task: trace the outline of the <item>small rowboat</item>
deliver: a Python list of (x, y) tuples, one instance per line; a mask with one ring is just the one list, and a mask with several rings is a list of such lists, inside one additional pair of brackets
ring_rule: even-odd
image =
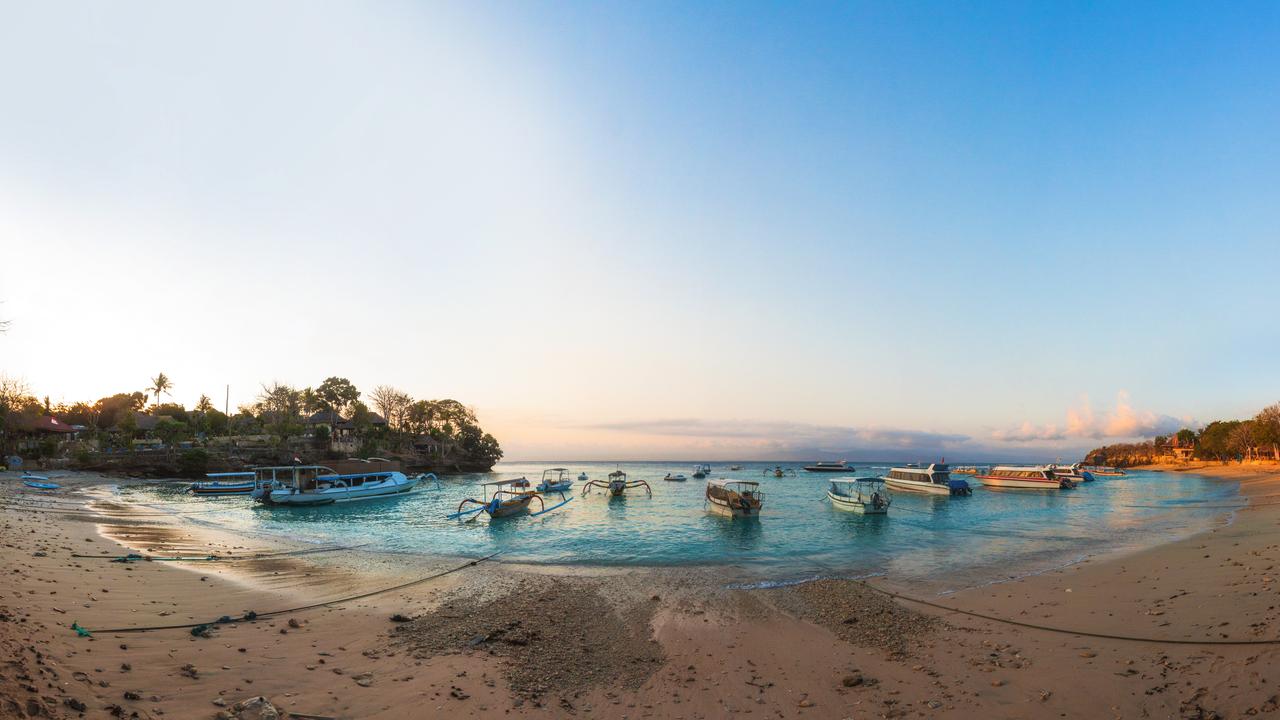
[(883, 482), (879, 478), (869, 477), (867, 478), (843, 478), (831, 480), (827, 495), (834, 508), (864, 514), (887, 514), (892, 500), (886, 490)]
[(192, 494), (206, 496), (235, 495), (250, 495), (256, 487), (254, 472), (226, 472), (224, 473), (209, 473), (205, 475), (210, 481), (193, 483), (188, 489)]

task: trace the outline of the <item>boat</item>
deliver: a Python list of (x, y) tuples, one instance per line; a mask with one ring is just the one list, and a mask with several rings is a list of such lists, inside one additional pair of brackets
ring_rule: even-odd
[(850, 478), (831, 479), (827, 494), (834, 508), (864, 514), (887, 514), (892, 500), (886, 491), (884, 482), (879, 478), (872, 477), (860, 478)]
[(950, 473), (957, 474), (974, 475), (978, 474), (978, 468), (975, 466), (958, 466), (951, 468)]
[(1056, 476), (1050, 466), (996, 466), (985, 474), (975, 476), (984, 486), (1000, 488), (1019, 489), (1069, 489), (1074, 487), (1074, 483), (1069, 479)]
[(1103, 466), (1082, 466), (1082, 470), (1086, 470), (1092, 475), (1096, 477), (1105, 477), (1126, 476), (1125, 472), (1119, 468)]
[(62, 486), (56, 483), (48, 482), (49, 478), (43, 476), (31, 475), (23, 475), (21, 478), (25, 486), (35, 489), (48, 490), (53, 490), (58, 489)]
[(790, 468), (784, 468), (780, 466), (776, 466), (772, 469), (767, 469), (763, 471), (763, 475), (767, 476), (771, 475), (776, 478), (781, 478), (787, 476), (795, 476), (795, 471)]
[(541, 493), (556, 492), (565, 492), (571, 489), (573, 483), (568, 474), (569, 471), (565, 468), (551, 468), (543, 471), (541, 482), (535, 487), (536, 491)]
[(692, 477), (696, 479), (702, 479), (707, 477), (711, 472), (711, 466), (703, 464), (695, 466)]
[[(550, 507), (546, 506), (542, 496), (531, 487), (531, 483), (525, 477), (514, 479), (493, 481), (482, 484), (482, 499), (467, 498), (461, 501), (456, 512), (446, 516), (446, 520), (467, 517), (472, 521), (482, 513), (488, 514), (491, 519), (499, 519), (522, 515), (537, 516), (563, 506), (572, 500), (561, 492), (562, 502)], [(535, 499), (540, 506), (538, 512), (530, 512), (530, 507)], [(467, 505), (475, 505), (475, 507), (464, 510)]]
[(256, 487), (255, 473), (251, 471), (237, 472), (207, 473), (208, 481), (193, 483), (188, 487), (188, 492), (197, 495), (208, 496), (231, 495), (251, 495)]
[(707, 482), (704, 505), (713, 512), (736, 518), (759, 518), (765, 494), (759, 490), (759, 483), (755, 481), (744, 481), (728, 479), (714, 479)]
[(663, 479), (666, 481), (683, 482), (687, 480), (686, 476), (682, 474), (678, 473), (673, 474), (669, 472)]
[(744, 468), (740, 465), (732, 465), (728, 467), (730, 471), (740, 471)]
[(23, 473), (19, 478), (25, 481), (28, 480), (42, 482), (47, 482), (51, 479), (46, 476), (37, 475), (30, 473)]
[(888, 474), (881, 479), (890, 489), (931, 494), (966, 496), (971, 494), (972, 489), (965, 479), (951, 477), (949, 467), (943, 463), (934, 463), (924, 467), (912, 464), (900, 467), (891, 468)]
[(578, 477), (578, 481), (583, 483), (588, 482), (589, 478), (586, 472), (582, 472)]
[(842, 460), (838, 462), (817, 462), (811, 465), (804, 466), (803, 469), (808, 472), (822, 473), (823, 472), (850, 472), (854, 469), (849, 467), (847, 462)]
[(251, 494), (255, 500), (269, 506), (313, 506), (372, 499), (404, 494), (410, 491), (424, 478), (436, 478), (433, 474), (410, 477), (399, 471), (374, 471), (363, 473), (340, 474), (328, 467), (316, 465), (293, 465), (255, 468), (255, 487)]
[(1055, 464), (1050, 466), (1056, 477), (1064, 477), (1077, 484), (1083, 482), (1092, 482), (1094, 479), (1092, 472), (1083, 469), (1080, 463), (1068, 465), (1061, 465)]
[(643, 480), (629, 480), (626, 473), (619, 470), (610, 473), (607, 481), (591, 480), (584, 484), (582, 491), (583, 496), (588, 494), (592, 488), (598, 488), (603, 490), (612, 497), (623, 497), (627, 489), (635, 487), (644, 487), (651, 497), (652, 492), (648, 483)]

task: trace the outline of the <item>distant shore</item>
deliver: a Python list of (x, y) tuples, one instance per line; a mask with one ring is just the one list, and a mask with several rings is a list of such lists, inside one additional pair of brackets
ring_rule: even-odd
[[(1172, 645), (1031, 630), (880, 595), (860, 583), (834, 580), (770, 590), (730, 590), (713, 569), (550, 571), (485, 562), (411, 587), (347, 603), (215, 627), (202, 639), (184, 629), (78, 637), (68, 628), (73, 620), (88, 628), (183, 624), (337, 599), (450, 569), (444, 561), (351, 568), (341, 552), (290, 555), (299, 545), (227, 535), (115, 502), (88, 488), (105, 480), (92, 474), (62, 480), (68, 489), (49, 497), (24, 491), (7, 472), (0, 482), (5, 567), (16, 570), (0, 603), (0, 652), (19, 669), (0, 680), (0, 717), (80, 717), (110, 717), (110, 705), (168, 717), (213, 717), (243, 698), (263, 694), (282, 709), (333, 717), (402, 717), (409, 707), (473, 717), (718, 717), (751, 711), (751, 717), (1052, 717), (1089, 715), (1179, 717), (1236, 716), (1273, 709), (1275, 645)], [(1280, 466), (1198, 464), (1151, 467), (1237, 481), (1250, 503), (1231, 524), (1137, 553), (1096, 558), (1052, 572), (927, 600), (952, 608), (1028, 623), (1108, 635), (1210, 641), (1280, 638), (1274, 597), (1280, 554), (1276, 527)], [(167, 556), (237, 555), (236, 561), (119, 563), (71, 557), (72, 553), (118, 557), (128, 551)], [(913, 588), (873, 585), (916, 597)]]

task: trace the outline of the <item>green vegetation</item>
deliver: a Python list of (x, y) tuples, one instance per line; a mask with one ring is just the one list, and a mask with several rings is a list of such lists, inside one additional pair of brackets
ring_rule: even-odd
[(1194, 459), (1215, 461), (1269, 459), (1280, 461), (1280, 402), (1263, 409), (1249, 420), (1219, 420), (1211, 422), (1197, 432), (1185, 427), (1170, 437), (1159, 436), (1148, 442), (1109, 445), (1091, 451), (1086, 458), (1087, 463), (1122, 467), (1152, 463), (1173, 456), (1177, 447), (1188, 451)]

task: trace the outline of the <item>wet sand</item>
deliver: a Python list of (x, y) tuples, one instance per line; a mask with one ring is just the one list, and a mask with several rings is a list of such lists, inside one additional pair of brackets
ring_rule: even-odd
[[(101, 631), (124, 627), (191, 624), (324, 602), (389, 586), (457, 566), (457, 560), (397, 559), (358, 571), (343, 561), (343, 552), (292, 555), (300, 546), (233, 537), (85, 491), (104, 479), (88, 476), (61, 480), (67, 487), (53, 495), (28, 492), (12, 473), (0, 475), (0, 537), (7, 580), (0, 592), (0, 717), (127, 717), (214, 718), (249, 696), (264, 695), (281, 710), (332, 718), (481, 717), (723, 718), (970, 717), (1236, 717), (1274, 711), (1280, 702), (1280, 645), (1168, 644), (1159, 638), (1215, 642), (1279, 638), (1280, 467), (1248, 466), (1171, 468), (1236, 479), (1253, 504), (1228, 525), (1137, 553), (1100, 557), (1048, 573), (938, 597), (908, 586), (833, 580), (788, 588), (732, 590), (715, 569), (552, 572), (488, 561), (411, 587), (350, 602), (215, 626), (199, 637), (184, 629), (131, 633)], [(945, 606), (1038, 626), (1144, 639), (1111, 639), (1022, 627), (895, 598), (869, 588), (900, 592)], [(114, 562), (71, 555), (118, 557), (127, 552), (236, 558), (205, 562)], [(82, 638), (68, 628), (75, 621), (95, 632)]]

